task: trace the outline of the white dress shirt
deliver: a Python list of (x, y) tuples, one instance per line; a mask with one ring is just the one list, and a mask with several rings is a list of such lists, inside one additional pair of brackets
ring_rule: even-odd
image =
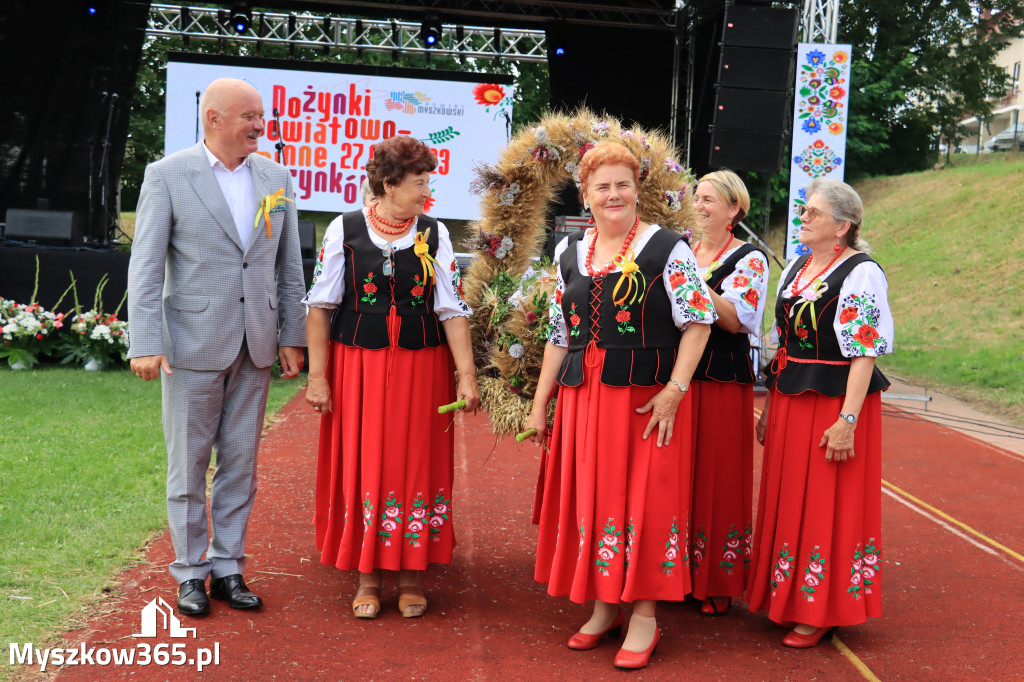
[(247, 246), (250, 235), (253, 230), (257, 207), (255, 201), (253, 190), (251, 168), (248, 156), (235, 170), (229, 170), (209, 149), (204, 142), (203, 147), (230, 210), (244, 250)]

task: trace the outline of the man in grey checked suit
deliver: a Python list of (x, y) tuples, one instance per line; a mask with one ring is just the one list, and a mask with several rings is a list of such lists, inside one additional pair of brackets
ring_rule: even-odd
[[(246, 525), (256, 493), (256, 461), (273, 361), (279, 356), (284, 378), (294, 378), (302, 368), (306, 321), (300, 302), (304, 292), (295, 203), (277, 200), (267, 214), (257, 216), (260, 201), (283, 188), (283, 197), (293, 197), (289, 171), (255, 152), (264, 128), (264, 108), (257, 90), (241, 80), (219, 79), (210, 84), (199, 103), (205, 139), (195, 146), (167, 157), (147, 167), (139, 201), (128, 279), (131, 370), (144, 380), (162, 379), (162, 421), (168, 454), (167, 496), (169, 524), (176, 557), (169, 570), (179, 584), (178, 609), (184, 614), (199, 615), (209, 612), (205, 578), (212, 574), (209, 596), (227, 601), (232, 608), (258, 608), (263, 603), (244, 583)], [(211, 497), (212, 534), (208, 532), (206, 509), (206, 475), (213, 447), (218, 452)]]

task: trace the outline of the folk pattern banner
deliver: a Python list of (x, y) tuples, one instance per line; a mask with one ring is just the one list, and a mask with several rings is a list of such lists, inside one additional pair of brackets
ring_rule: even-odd
[(801, 43), (798, 47), (791, 156), (787, 243), (786, 258), (792, 259), (808, 251), (798, 240), (801, 223), (798, 212), (806, 200), (805, 189), (815, 178), (826, 177), (843, 180), (847, 130), (851, 48), (849, 44), (830, 45), (809, 43)]

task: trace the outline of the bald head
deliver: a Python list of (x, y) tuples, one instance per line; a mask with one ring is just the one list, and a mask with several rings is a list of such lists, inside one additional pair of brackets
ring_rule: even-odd
[(221, 78), (212, 82), (200, 98), (200, 112), (206, 145), (227, 167), (233, 169), (258, 148), (258, 138), (263, 134), (264, 122), (264, 110), (260, 95), (254, 87), (243, 81), (231, 78)]

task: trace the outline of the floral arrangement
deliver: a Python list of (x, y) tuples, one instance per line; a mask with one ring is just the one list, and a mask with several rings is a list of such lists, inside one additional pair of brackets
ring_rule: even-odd
[(38, 363), (40, 356), (50, 352), (56, 331), (63, 326), (63, 314), (47, 311), (34, 301), (29, 304), (19, 304), (12, 300), (0, 298), (0, 333), (2, 333), (2, 345), (0, 345), (0, 359), (6, 359), (12, 369), (27, 369)]
[(549, 301), (556, 285), (555, 265), (546, 260), (538, 261), (546, 236), (545, 224), (549, 204), (563, 184), (579, 182), (578, 167), (583, 155), (599, 141), (618, 140), (638, 158), (641, 170), (638, 213), (641, 219), (690, 236), (694, 222), (689, 193), (695, 178), (672, 158), (676, 154), (662, 134), (635, 127), (626, 130), (618, 120), (582, 109), (571, 115), (549, 114), (534, 127), (521, 129), (494, 164), (478, 165), (470, 190), (481, 197), (481, 218), (475, 225), (476, 233), (465, 245), (477, 253), (463, 281), (465, 298), (474, 311), (470, 321), (483, 401), (495, 433), (502, 435), (521, 431), (531, 409), (548, 334)]
[(129, 344), (128, 326), (126, 321), (119, 320), (117, 315), (125, 301), (127, 292), (113, 314), (107, 315), (102, 311), (102, 292), (109, 280), (107, 276), (103, 276), (97, 286), (92, 309), (83, 312), (78, 300), (76, 283), (72, 274), (72, 290), (75, 302), (75, 312), (71, 318), (70, 333), (64, 335), (59, 350), (63, 357), (61, 364), (82, 363), (87, 370), (95, 370), (123, 365), (126, 361)]

